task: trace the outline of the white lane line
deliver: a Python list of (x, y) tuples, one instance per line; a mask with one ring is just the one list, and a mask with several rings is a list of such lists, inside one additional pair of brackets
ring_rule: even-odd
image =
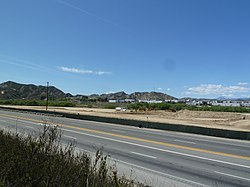
[[(137, 165), (127, 162), (117, 159), (110, 157), (109, 158), (109, 159), (114, 161), (117, 162), (134, 167), (140, 169), (142, 169), (146, 171), (151, 172), (158, 174), (159, 174), (173, 180), (187, 184), (189, 184), (193, 186), (208, 187), (210, 187), (209, 186), (193, 181), (186, 179), (175, 176), (158, 171), (154, 170), (141, 166)], [(95, 152), (88, 151), (88, 150), (76, 147), (77, 150), (82, 152), (87, 153), (94, 158), (95, 158), (96, 154)], [(68, 145), (66, 144), (62, 144), (66, 147)]]
[(244, 180), (250, 181), (250, 179), (248, 178), (246, 178), (238, 176), (225, 173), (214, 171), (214, 172), (219, 174), (224, 175), (231, 177), (238, 178)]
[(179, 142), (191, 144), (196, 144), (196, 143), (188, 141), (183, 140), (179, 140), (175, 139), (174, 141)]
[(72, 137), (74, 136), (63, 135), (64, 137), (76, 140), (78, 138)]
[[(204, 135), (194, 134), (187, 133), (166, 131), (157, 129), (145, 128), (144, 129), (140, 129), (140, 131), (144, 131), (146, 133), (150, 134), (168, 136), (177, 138), (175, 137), (182, 135), (183, 135), (188, 139), (197, 141), (201, 141), (201, 139), (198, 137), (203, 138)], [(222, 138), (218, 137), (206, 136), (207, 139), (202, 139), (202, 143), (203, 142), (210, 142), (228, 145), (231, 145), (241, 147), (250, 148), (250, 146), (246, 145), (240, 145), (235, 143), (242, 143), (249, 144), (249, 142), (244, 140), (238, 140)], [(91, 121), (92, 124), (93, 123), (94, 123), (99, 126), (104, 126), (99, 123), (109, 126), (113, 126), (118, 127), (125, 130), (131, 129), (129, 130), (136, 132), (138, 131), (138, 127), (131, 126), (127, 126), (125, 127), (121, 125), (117, 124), (112, 124), (103, 122), (99, 122)], [(33, 123), (28, 121), (17, 119), (10, 118), (5, 116), (1, 116), (2, 118), (6, 118), (12, 120), (26, 122), (34, 124), (38, 125), (36, 124), (38, 123)], [(81, 120), (89, 123), (90, 121), (85, 120)], [(224, 142), (221, 141), (230, 141), (230, 143)], [(190, 137), (188, 136), (194, 136), (198, 138)], [(216, 141), (213, 139), (218, 139), (218, 141)], [(236, 142), (234, 143), (231, 142)], [(210, 140), (207, 140), (208, 139)]]
[(26, 126), (25, 127), (27, 128), (34, 129), (34, 127)]
[[(137, 146), (151, 149), (166, 152), (176, 154), (184, 156), (193, 157), (191, 158), (196, 158), (204, 160), (207, 160), (220, 163), (236, 166), (240, 167), (249, 168), (250, 168), (250, 166), (239, 164), (229, 162), (213, 159), (203, 157), (194, 155), (192, 155), (184, 153), (177, 152), (175, 151), (167, 150), (159, 148), (148, 146), (140, 144), (129, 142), (121, 140), (113, 139), (114, 138), (109, 138), (101, 136), (91, 134), (80, 132), (75, 131), (63, 128), (62, 128), (63, 130), (76, 133), (85, 135), (95, 137), (102, 139), (104, 139), (118, 142), (128, 144)], [(31, 122), (23, 120), (19, 120), (17, 121), (22, 121), (24, 122), (33, 124), (37, 125), (40, 123)], [(13, 118), (10, 118), (6, 117), (8, 119), (12, 119), (13, 121)]]
[(140, 153), (131, 151), (130, 152), (137, 155), (146, 157), (156, 159), (157, 157), (152, 156)]
[(24, 120), (11, 118), (3, 116), (3, 117), (13, 121), (15, 121), (15, 124), (16, 122), (18, 126), (18, 122), (22, 122), (36, 125), (44, 125), (44, 124), (37, 122), (32, 122)]
[(176, 154), (193, 158), (197, 158), (199, 159), (211, 161), (226, 164), (241, 167), (246, 168), (250, 168), (250, 166), (246, 165), (243, 165), (219, 160), (208, 158), (203, 157), (189, 154), (174, 151), (158, 148), (149, 146), (136, 143), (128, 142), (123, 140), (119, 140), (111, 138), (101, 136), (97, 135), (90, 134), (82, 132), (78, 132), (76, 131), (63, 128), (62, 129), (66, 131), (80, 134), (85, 135), (102, 139), (104, 139), (121, 143), (137, 146), (146, 148), (155, 150), (169, 153)]
[[(241, 147), (250, 148), (250, 146), (246, 145), (241, 145), (236, 143), (240, 143), (248, 144), (250, 143), (246, 140), (227, 139), (225, 138), (219, 137), (215, 137), (203, 135), (195, 134), (186, 133), (178, 132), (172, 132), (166, 131), (168, 132), (163, 132), (163, 130), (155, 129), (151, 129), (147, 128), (149, 129), (143, 129), (145, 133), (151, 134), (164, 136), (175, 137), (175, 138), (179, 136), (184, 136), (184, 138), (191, 140), (206, 142), (210, 142), (219, 144), (230, 145)], [(159, 133), (155, 133), (150, 131), (161, 132)], [(190, 137), (188, 136), (194, 136), (198, 138), (196, 138)], [(200, 136), (204, 136), (208, 139), (205, 139), (202, 137)], [(224, 141), (230, 141), (231, 143), (226, 142), (221, 142)], [(217, 139), (219, 141), (217, 141), (213, 139)], [(236, 142), (234, 143), (231, 142)], [(201, 139), (202, 138), (204, 139)]]
[(151, 172), (164, 176), (170, 179), (174, 180), (188, 184), (190, 184), (194, 186), (209, 187), (209, 186), (197, 182), (182, 178), (172, 175), (168, 174), (158, 171), (151, 169), (141, 166), (127, 162), (117, 159), (111, 158), (110, 159), (115, 161), (118, 162), (138, 168)]
[(113, 129), (111, 131), (115, 132), (124, 133), (125, 131)]
[[(96, 122), (92, 121), (91, 123), (95, 123), (96, 125), (101, 126), (105, 125), (108, 126), (113, 126), (118, 127), (126, 131), (129, 130), (135, 132), (142, 131), (146, 133), (151, 134), (157, 135), (174, 137), (176, 138), (183, 135), (186, 139), (197, 141), (201, 141), (201, 137), (202, 139), (203, 137), (202, 142), (211, 142), (219, 144), (230, 145), (241, 147), (250, 148), (250, 145), (241, 145), (236, 143), (239, 143), (249, 144), (249, 142), (244, 140), (227, 139), (225, 138), (216, 137), (208, 136), (204, 135), (194, 134), (179, 132), (174, 132), (156, 129), (146, 128), (142, 129), (138, 129), (138, 127), (133, 126), (129, 126), (123, 127), (122, 125), (116, 124), (112, 124), (103, 122)], [(207, 139), (204, 139), (204, 136), (207, 138)], [(221, 142), (223, 141), (228, 141), (228, 142)], [(86, 121), (85, 119), (85, 121), (89, 123), (89, 121)], [(218, 141), (214, 140), (217, 139)], [(210, 140), (207, 140), (208, 138)], [(229, 141), (230, 141), (230, 143), (228, 143)], [(234, 143), (232, 143), (232, 142), (236, 142)], [(101, 123), (101, 125), (99, 124)], [(195, 138), (196, 137), (198, 138)]]
[(51, 127), (57, 127), (57, 125), (50, 122), (41, 123), (39, 122), (33, 122), (19, 119), (15, 119), (6, 117), (5, 118), (12, 120), (14, 120), (18, 127), (18, 122), (29, 123), (30, 124), (42, 126)]

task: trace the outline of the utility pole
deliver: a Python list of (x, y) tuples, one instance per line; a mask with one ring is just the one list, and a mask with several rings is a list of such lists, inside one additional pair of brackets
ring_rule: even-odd
[(46, 110), (48, 110), (48, 105), (49, 95), (49, 91), (48, 93), (49, 89), (48, 91), (49, 87), (49, 82), (47, 82), (47, 85), (46, 96), (47, 94), (46, 98), (47, 96), (46, 101)]

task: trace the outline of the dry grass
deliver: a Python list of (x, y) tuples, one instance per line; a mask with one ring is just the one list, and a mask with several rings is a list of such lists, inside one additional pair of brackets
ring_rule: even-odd
[(8, 132), (0, 131), (0, 186), (23, 187), (21, 186), (30, 187), (36, 186), (39, 187), (60, 187), (65, 186), (84, 187), (126, 187), (145, 186), (132, 180), (128, 180), (124, 177), (118, 177), (116, 169), (108, 166), (107, 161), (107, 156), (103, 155), (101, 151), (97, 151), (95, 159), (91, 159), (90, 156), (85, 153), (76, 153), (74, 144), (70, 143), (66, 147), (62, 147), (60, 141), (61, 133), (57, 128), (45, 127), (43, 132), (38, 137), (21, 135)]

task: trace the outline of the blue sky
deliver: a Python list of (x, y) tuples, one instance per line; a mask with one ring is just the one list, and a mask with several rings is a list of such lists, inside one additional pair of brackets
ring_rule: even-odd
[(0, 0), (0, 83), (10, 80), (22, 83), (29, 83), (41, 85), (45, 85), (48, 80), (52, 85), (72, 94), (81, 94), (104, 93), (122, 91), (129, 93), (137, 91), (160, 91), (178, 97), (185, 97), (214, 98), (222, 96), (229, 97), (250, 97), (250, 0), (245, 0), (104, 0)]

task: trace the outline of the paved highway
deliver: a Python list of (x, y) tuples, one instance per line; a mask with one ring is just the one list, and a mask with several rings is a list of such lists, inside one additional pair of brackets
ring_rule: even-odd
[(62, 141), (65, 143), (69, 141), (77, 141), (77, 149), (88, 151), (91, 155), (98, 149), (102, 148), (105, 154), (111, 155), (110, 164), (116, 163), (119, 173), (140, 181), (152, 186), (244, 186), (250, 186), (250, 141), (244, 141), (190, 134), (149, 129), (113, 124), (71, 119), (66, 118), (11, 111), (0, 110), (0, 127), (9, 130), (16, 130), (19, 132), (34, 132), (41, 128), (43, 123), (59, 125), (63, 131)]

